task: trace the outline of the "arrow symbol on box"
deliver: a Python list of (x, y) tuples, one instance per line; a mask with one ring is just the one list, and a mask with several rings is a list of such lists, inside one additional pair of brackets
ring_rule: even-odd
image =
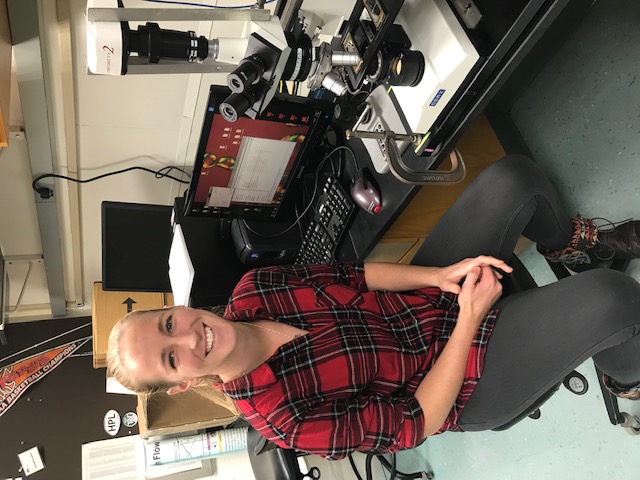
[(127, 305), (127, 313), (131, 312), (133, 304), (138, 303), (129, 297), (122, 303)]

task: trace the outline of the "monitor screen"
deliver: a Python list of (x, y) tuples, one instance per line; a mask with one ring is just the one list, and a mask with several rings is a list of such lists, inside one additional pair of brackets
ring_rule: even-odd
[(255, 119), (241, 117), (235, 122), (227, 122), (219, 112), (219, 106), (231, 92), (225, 87), (211, 86), (210, 93), (191, 183), (184, 212), (188, 215), (274, 219), (280, 211), (289, 189), (300, 175), (309, 153), (325, 133), (328, 116), (323, 107), (304, 99), (277, 97), (272, 100), (264, 112)]
[(172, 238), (172, 206), (103, 201), (102, 206), (102, 286), (104, 290), (171, 292), (171, 286), (169, 281), (168, 262)]

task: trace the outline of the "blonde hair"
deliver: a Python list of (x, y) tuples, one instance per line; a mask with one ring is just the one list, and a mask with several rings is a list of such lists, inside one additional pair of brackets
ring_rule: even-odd
[[(107, 365), (107, 375), (113, 377), (126, 388), (140, 394), (150, 395), (161, 392), (166, 393), (174, 384), (160, 382), (151, 384), (137, 381), (123, 364), (122, 352), (120, 348), (121, 339), (123, 334), (132, 322), (138, 320), (143, 314), (161, 312), (162, 310), (134, 310), (123, 317), (112, 329), (109, 338), (106, 361)], [(221, 382), (220, 378), (215, 375), (210, 376), (199, 378), (197, 383), (184, 393), (178, 394), (182, 396), (186, 395), (191, 391), (229, 410), (236, 415), (240, 413), (233, 400), (212, 384)], [(215, 307), (210, 310), (221, 317), (225, 307)]]

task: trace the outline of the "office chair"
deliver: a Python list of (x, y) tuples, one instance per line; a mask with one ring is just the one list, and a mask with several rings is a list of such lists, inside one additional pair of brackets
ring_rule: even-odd
[[(250, 428), (249, 441), (249, 454), (253, 470), (257, 480), (315, 480), (320, 478), (320, 472), (316, 467), (306, 475), (301, 473), (298, 466), (297, 459), (301, 454), (293, 450), (282, 449), (267, 441), (256, 431)], [(522, 413), (505, 424), (492, 429), (496, 431), (506, 430), (527, 417), (537, 419), (541, 417), (540, 407), (563, 385), (576, 394), (584, 394), (588, 388), (586, 378), (574, 370), (560, 382), (544, 394)], [(638, 417), (625, 412), (620, 412), (617, 399), (602, 383), (602, 373), (596, 368), (597, 374), (605, 405), (612, 425), (621, 425), (631, 435), (640, 435), (640, 421)], [(503, 297), (518, 292), (537, 287), (536, 283), (520, 260), (515, 255), (509, 264), (513, 267), (513, 273), (504, 277), (503, 288)], [(403, 473), (395, 470), (395, 455), (391, 456), (391, 461), (380, 455), (368, 454), (366, 460), (368, 480), (370, 476), (370, 467), (374, 456), (391, 475), (390, 479), (408, 480), (433, 478), (433, 473), (429, 472)], [(551, 268), (558, 279), (570, 276), (569, 272), (563, 265), (550, 263)], [(613, 262), (599, 266), (623, 271), (628, 267), (629, 260)], [(352, 459), (350, 459), (352, 467), (356, 470)]]
[[(492, 430), (497, 431), (506, 430), (526, 417), (537, 419), (541, 416), (540, 408), (559, 388), (562, 383), (575, 394), (582, 394), (586, 392), (587, 386), (586, 378), (574, 370), (564, 380), (553, 387), (543, 395), (527, 410), (505, 424)], [(640, 418), (625, 412), (620, 411), (617, 399), (604, 385), (602, 371), (595, 367), (605, 406), (612, 425), (619, 425), (632, 435), (640, 435)], [(514, 270), (510, 275), (505, 277), (503, 284), (503, 296), (536, 287), (538, 287), (528, 271), (515, 254), (510, 264)], [(605, 262), (594, 268), (609, 268), (625, 272), (630, 260), (616, 260)], [(572, 275), (562, 264), (547, 262), (557, 278), (561, 279)]]
[(284, 449), (270, 442), (256, 430), (250, 427), (249, 428), (247, 439), (250, 461), (256, 480), (316, 480), (320, 478), (320, 472), (317, 467), (313, 467), (307, 474), (303, 474), (300, 470), (298, 462), (298, 456), (304, 455), (292, 449)]
[[(281, 448), (270, 442), (254, 429), (250, 427), (248, 434), (248, 450), (251, 464), (256, 480), (317, 480), (321, 478), (321, 472), (317, 467), (313, 467), (304, 475), (300, 470), (297, 458), (306, 454), (290, 449)], [(366, 460), (366, 479), (372, 479), (371, 466), (374, 456), (378, 459), (383, 467), (390, 472), (389, 480), (407, 480), (420, 479), (429, 480), (433, 479), (433, 474), (429, 472), (407, 473), (398, 471), (395, 466), (395, 455), (392, 456), (390, 461), (380, 455), (368, 454)], [(351, 465), (358, 479), (361, 479), (353, 460), (350, 456), (349, 459)]]

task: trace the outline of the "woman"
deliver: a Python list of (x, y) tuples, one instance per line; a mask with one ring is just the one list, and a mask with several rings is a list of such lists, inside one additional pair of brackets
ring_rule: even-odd
[(572, 264), (589, 261), (590, 256), (639, 256), (636, 221), (599, 234), (592, 220), (567, 217), (550, 183), (533, 162), (521, 156), (508, 156), (488, 168), (465, 191), (430, 234), (410, 267), (392, 264), (289, 266), (263, 268), (247, 273), (237, 285), (223, 316), (182, 307), (129, 314), (111, 333), (108, 366), (122, 383), (141, 392), (159, 388), (175, 394), (207, 382), (226, 394), (255, 428), (276, 444), (336, 459), (357, 450), (381, 453), (415, 446), (428, 436), (447, 430), (469, 431), (496, 428), (517, 416), (591, 355), (613, 390), (630, 398), (640, 396), (640, 316), (636, 312), (640, 297), (640, 284), (618, 271), (592, 270), (540, 288), (501, 298), (501, 278), (513, 270), (507, 265), (520, 233), (535, 241), (548, 258)]

